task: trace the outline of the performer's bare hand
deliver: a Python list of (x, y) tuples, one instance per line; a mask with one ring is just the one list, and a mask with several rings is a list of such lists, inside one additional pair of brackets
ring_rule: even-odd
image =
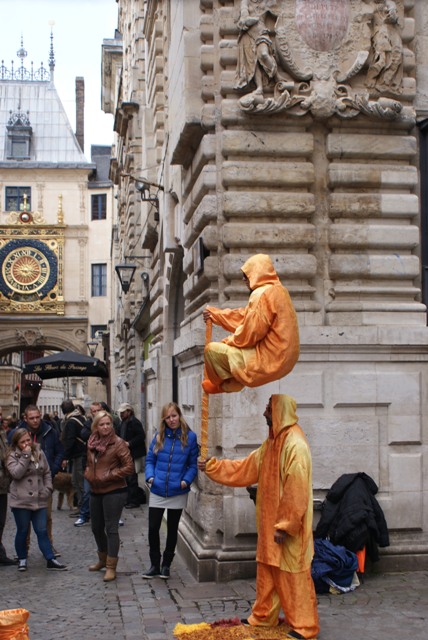
[(198, 458), (197, 464), (198, 468), (198, 470), (205, 472), (206, 468), (206, 463), (212, 458), (210, 457), (209, 457), (205, 459), (201, 458)]
[(285, 541), (286, 535), (287, 535), (285, 531), (281, 530), (276, 530), (274, 534), (274, 539), (275, 543), (280, 544), (281, 544)]
[(212, 319), (211, 313), (207, 308), (203, 310), (203, 317), (205, 324), (208, 320)]

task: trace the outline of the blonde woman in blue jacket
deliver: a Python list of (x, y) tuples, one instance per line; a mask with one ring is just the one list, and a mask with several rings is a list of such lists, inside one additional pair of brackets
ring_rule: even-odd
[[(160, 577), (166, 580), (170, 575), (170, 568), (175, 552), (177, 541), (179, 523), (183, 510), (186, 506), (191, 484), (197, 474), (197, 460), (199, 452), (196, 434), (190, 430), (184, 419), (180, 408), (176, 403), (171, 402), (162, 407), (160, 426), (151, 443), (146, 459), (145, 474), (146, 482), (150, 489), (149, 512), (149, 551), (151, 566), (149, 570), (143, 574), (144, 578)], [(160, 527), (165, 509), (167, 509), (167, 540), (161, 563), (160, 538)]]

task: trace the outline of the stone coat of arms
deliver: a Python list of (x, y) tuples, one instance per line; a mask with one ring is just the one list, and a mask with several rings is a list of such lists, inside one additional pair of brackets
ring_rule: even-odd
[(240, 109), (252, 113), (274, 113), (287, 110), (296, 115), (303, 115), (309, 112), (317, 119), (324, 119), (336, 115), (342, 118), (350, 118), (360, 114), (387, 119), (414, 119), (411, 88), (404, 85), (404, 48), (402, 38), (404, 18), (403, 0), (240, 0), (237, 24), (239, 31), (235, 88), (245, 92), (239, 100)]

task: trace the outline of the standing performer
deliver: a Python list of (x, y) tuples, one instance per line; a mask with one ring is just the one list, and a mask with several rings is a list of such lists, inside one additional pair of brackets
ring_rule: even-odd
[(201, 385), (207, 394), (240, 391), (244, 386), (257, 387), (282, 378), (292, 370), (299, 358), (299, 335), (297, 317), (287, 289), (282, 285), (269, 256), (264, 254), (257, 254), (248, 259), (242, 267), (243, 278), (251, 292), (248, 304), (245, 308), (223, 310), (209, 306), (202, 312), (206, 323), (209, 318), (214, 323), (233, 333), (220, 342), (210, 342), (205, 348), (205, 364), (207, 377)]
[(260, 447), (241, 460), (218, 460), (214, 458), (198, 461), (198, 468), (206, 473), (214, 481), (229, 486), (246, 486), (257, 483), (256, 513), (258, 534), (257, 555), (256, 599), (249, 617), (246, 623), (252, 626), (277, 627), (281, 606), (291, 628), (285, 638), (314, 639), (319, 631), (316, 594), (311, 576), (311, 565), (313, 554), (312, 518), (313, 514), (312, 481), (312, 465), (309, 446), (297, 420), (295, 400), (288, 395), (272, 395), (264, 413), (269, 429), (269, 436)]

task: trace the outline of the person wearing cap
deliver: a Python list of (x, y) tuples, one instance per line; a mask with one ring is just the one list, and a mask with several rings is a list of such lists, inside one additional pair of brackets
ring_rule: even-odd
[(279, 622), (279, 614), (282, 607), (290, 629), (283, 637), (289, 639), (315, 639), (319, 631), (319, 625), (316, 594), (311, 574), (311, 566), (314, 550), (312, 526), (313, 517), (312, 464), (310, 448), (296, 416), (296, 401), (290, 396), (283, 394), (274, 394), (269, 399), (264, 414), (269, 431), (268, 436), (259, 448), (249, 454), (246, 458), (233, 460), (212, 458), (198, 460), (198, 468), (217, 483), (232, 487), (244, 487), (258, 483), (256, 501), (257, 544), (256, 557), (257, 564), (256, 585), (256, 596), (251, 615), (243, 623), (251, 626), (264, 627), (276, 627)]
[(282, 285), (269, 256), (264, 254), (257, 254), (248, 259), (241, 268), (244, 281), (251, 293), (246, 307), (234, 309), (221, 309), (209, 306), (204, 309), (203, 316), (205, 323), (209, 320), (233, 333), (219, 342), (211, 342), (205, 346), (205, 365), (206, 377), (201, 384), (207, 394), (240, 391), (244, 386), (257, 387), (282, 378), (290, 372), (298, 361), (300, 344), (297, 317), (288, 290)]
[(128, 490), (127, 501), (124, 507), (128, 509), (138, 508), (141, 503), (138, 481), (138, 475), (135, 469), (135, 461), (145, 456), (146, 452), (145, 432), (141, 422), (136, 417), (132, 406), (128, 403), (122, 403), (118, 409), (121, 422), (119, 427), (118, 434), (128, 445), (134, 464), (134, 472), (126, 477)]

